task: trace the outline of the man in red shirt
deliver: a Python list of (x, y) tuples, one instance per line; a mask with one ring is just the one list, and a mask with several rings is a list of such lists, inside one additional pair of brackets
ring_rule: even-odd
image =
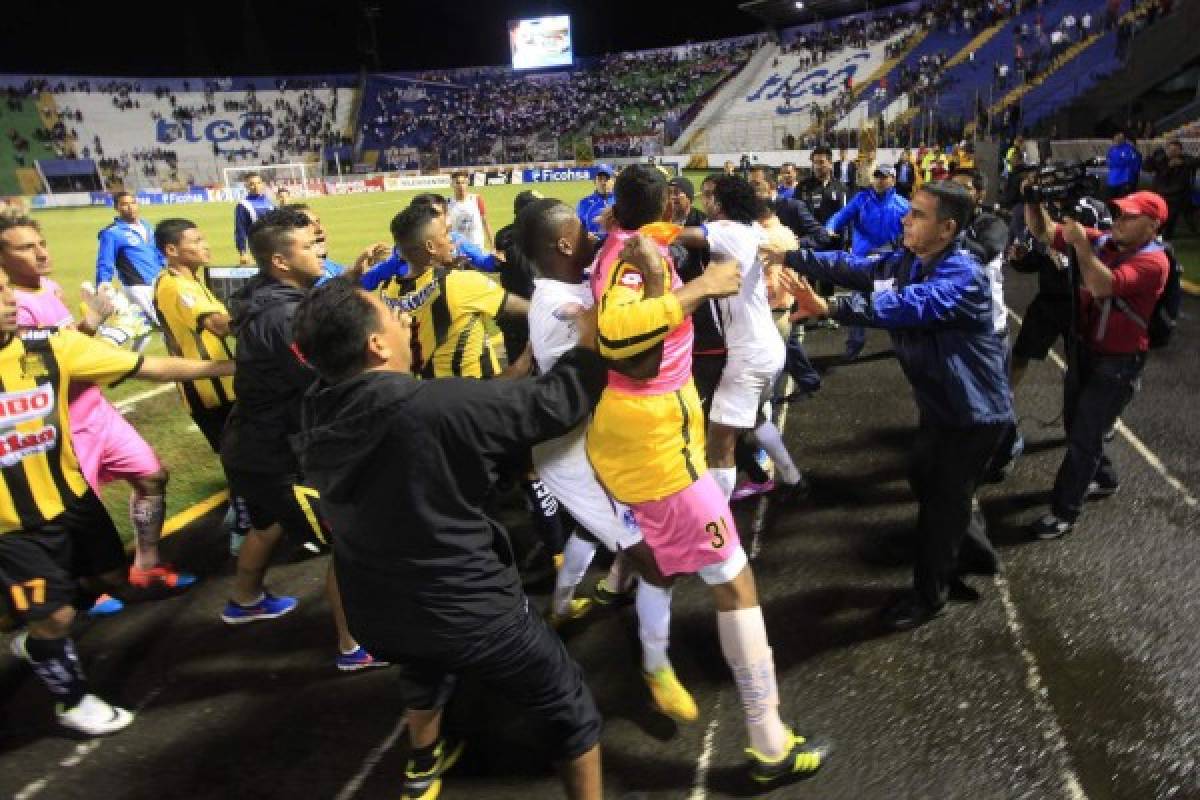
[(1139, 386), (1149, 343), (1147, 325), (1166, 283), (1170, 264), (1157, 236), (1168, 215), (1167, 203), (1156, 192), (1140, 191), (1112, 201), (1117, 214), (1111, 236), (1069, 220), (1055, 226), (1042, 205), (1025, 204), (1026, 225), (1034, 235), (1060, 252), (1075, 255), (1080, 277), (1075, 323), (1077, 343), (1065, 379), (1064, 421), (1068, 437), (1067, 453), (1054, 481), (1051, 511), (1032, 525), (1032, 531), (1040, 539), (1057, 539), (1072, 529), (1085, 500), (1109, 496), (1117, 490), (1118, 478), (1104, 451), (1104, 433), (1111, 428)]

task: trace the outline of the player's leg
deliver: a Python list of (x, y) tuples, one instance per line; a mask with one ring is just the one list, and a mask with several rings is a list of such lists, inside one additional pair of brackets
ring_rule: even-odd
[(119, 582), (125, 575), (125, 554), (113, 522), (95, 494), (90, 492), (37, 532), (7, 534), (0, 538), (0, 578), (10, 610), (27, 622), (27, 631), (12, 639), (12, 652), (28, 662), (56, 699), (56, 715), (61, 725), (88, 735), (102, 735), (122, 729), (132, 721), (133, 714), (92, 695), (69, 631), (76, 612), (71, 604), (78, 598), (78, 576), (106, 575)]
[(376, 659), (356, 641), (350, 632), (336, 576), (334, 561), (330, 558), (326, 581), (326, 595), (331, 607), (336, 633), (339, 654), (334, 661), (339, 670), (345, 672), (356, 671), (368, 668), (390, 666), (387, 662)]

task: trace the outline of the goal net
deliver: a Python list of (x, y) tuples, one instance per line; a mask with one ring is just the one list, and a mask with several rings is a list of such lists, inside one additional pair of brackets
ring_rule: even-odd
[(308, 180), (308, 168), (313, 165), (302, 163), (279, 164), (237, 167), (227, 167), (223, 169), (224, 184), (227, 189), (239, 188), (246, 177), (252, 174), (259, 174), (270, 189), (288, 188), (295, 197), (306, 189)]

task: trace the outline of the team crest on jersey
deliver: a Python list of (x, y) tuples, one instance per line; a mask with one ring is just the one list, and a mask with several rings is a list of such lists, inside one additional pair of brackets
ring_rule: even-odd
[(641, 273), (633, 270), (628, 270), (620, 278), (619, 283), (624, 286), (633, 289), (638, 289), (642, 287), (643, 283), (643, 279)]
[(567, 322), (575, 320), (584, 310), (584, 306), (578, 303), (567, 303), (555, 309), (552, 313), (555, 318), (561, 321)]
[(180, 293), (179, 298), (181, 304), (186, 308), (190, 309), (194, 307), (196, 303), (196, 299), (191, 294), (185, 293)]
[(44, 417), (52, 413), (55, 403), (53, 385), (45, 384), (26, 391), (4, 393), (0, 394), (0, 426), (9, 427), (24, 422)]
[(49, 376), (49, 370), (45, 362), (43, 355), (39, 353), (26, 353), (20, 357), (20, 366), (23, 378), (35, 380)]
[(40, 430), (33, 432), (10, 431), (0, 435), (0, 467), (10, 467), (17, 464), (28, 456), (49, 451), (55, 448), (58, 439), (56, 427), (49, 425), (44, 425)]

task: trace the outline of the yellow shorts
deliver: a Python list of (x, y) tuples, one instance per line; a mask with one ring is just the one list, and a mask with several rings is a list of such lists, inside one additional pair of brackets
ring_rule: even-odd
[(655, 501), (680, 491), (693, 483), (706, 471), (705, 452), (705, 425), (702, 407), (693, 383), (691, 379), (681, 390), (657, 395), (632, 395), (610, 388), (604, 390), (587, 433), (587, 454), (600, 482), (616, 500), (628, 504)]

